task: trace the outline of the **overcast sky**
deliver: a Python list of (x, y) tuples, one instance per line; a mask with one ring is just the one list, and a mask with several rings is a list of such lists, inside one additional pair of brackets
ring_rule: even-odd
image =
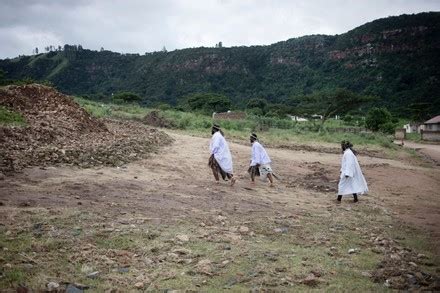
[(408, 14), (429, 11), (440, 11), (440, 0), (245, 0), (74, 0), (0, 0), (0, 58), (13, 57), (23, 54), (29, 55), (36, 46), (42, 51), (44, 47), (49, 45), (80, 44), (85, 48), (97, 50), (101, 48), (123, 53), (143, 53), (161, 50), (164, 45), (169, 50), (192, 47), (213, 46), (220, 41), (226, 46), (269, 44), (295, 37), (313, 34), (340, 34), (372, 20), (393, 15)]

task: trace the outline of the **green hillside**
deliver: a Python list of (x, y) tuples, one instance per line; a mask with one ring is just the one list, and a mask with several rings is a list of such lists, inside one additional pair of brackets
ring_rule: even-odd
[(23, 56), (13, 59), (0, 60), (0, 69), (6, 71), (8, 78), (17, 79), (30, 78), (38, 80), (49, 80), (64, 92), (78, 95), (107, 96), (122, 91), (129, 91), (139, 94), (146, 105), (164, 102), (174, 104), (184, 95), (199, 92), (213, 92), (226, 95), (232, 99), (235, 107), (244, 107), (249, 98), (263, 98), (273, 103), (289, 103), (289, 97), (307, 94), (319, 90), (343, 87), (358, 93), (379, 96), (378, 105), (386, 106), (393, 112), (405, 117), (410, 104), (425, 104), (426, 112), (433, 115), (440, 113), (440, 38), (440, 12), (432, 12), (413, 15), (404, 15), (377, 20), (358, 27), (344, 34), (334, 36), (316, 35), (296, 38), (266, 46), (208, 48), (204, 47), (162, 52), (147, 53), (143, 55), (133, 54), (121, 54), (108, 51), (93, 51), (66, 45), (63, 50), (30, 56)]

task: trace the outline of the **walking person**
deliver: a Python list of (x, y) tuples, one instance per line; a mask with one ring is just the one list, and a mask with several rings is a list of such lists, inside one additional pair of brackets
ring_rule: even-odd
[(367, 183), (363, 175), (359, 164), (356, 156), (357, 152), (351, 148), (354, 146), (348, 141), (342, 141), (341, 144), (342, 151), (343, 153), (341, 165), (341, 171), (340, 178), (338, 186), (338, 195), (337, 200), (339, 204), (343, 196), (348, 195), (353, 195), (354, 199), (354, 202), (358, 202), (358, 195), (360, 195), (368, 192), (368, 188)]
[(270, 187), (274, 187), (273, 180), (274, 175), (271, 166), (271, 160), (267, 153), (265, 149), (259, 142), (256, 134), (252, 133), (250, 137), (250, 142), (252, 145), (251, 161), (250, 163), (249, 172), (251, 176), (251, 183), (254, 184), (255, 182), (255, 176), (260, 176), (261, 179), (264, 180), (268, 178), (270, 183)]
[(210, 156), (208, 165), (212, 170), (215, 179), (217, 184), (219, 183), (219, 173), (224, 181), (231, 180), (231, 187), (235, 184), (236, 180), (233, 176), (233, 170), (232, 157), (229, 148), (228, 144), (225, 139), (219, 125), (214, 124), (212, 128), (212, 136), (210, 144)]

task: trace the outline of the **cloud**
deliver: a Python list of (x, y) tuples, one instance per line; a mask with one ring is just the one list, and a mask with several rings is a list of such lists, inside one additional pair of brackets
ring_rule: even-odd
[(432, 0), (362, 0), (357, 1), (339, 0), (330, 1), (322, 0), (239, 0), (164, 0), (160, 1), (132, 0), (118, 1), (96, 0), (27, 0), (2, 0), (0, 4), (0, 58), (14, 57), (20, 54), (30, 54), (35, 47), (43, 48), (48, 45), (81, 44), (84, 48), (97, 49), (101, 47), (114, 51), (126, 53), (142, 53), (160, 50), (165, 45), (168, 50), (204, 46), (213, 46), (221, 40), (225, 46), (254, 45), (269, 44), (294, 37), (312, 34), (341, 34), (368, 21), (387, 16), (440, 10), (440, 1)]

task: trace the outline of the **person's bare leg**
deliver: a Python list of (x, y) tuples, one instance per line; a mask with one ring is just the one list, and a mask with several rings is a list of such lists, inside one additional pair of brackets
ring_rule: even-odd
[(215, 178), (217, 184), (219, 184), (219, 175), (217, 171), (217, 169), (216, 171), (213, 167), (212, 170), (212, 171)]
[(274, 187), (272, 174), (268, 173), (270, 174), (267, 174), (267, 178), (269, 179), (270, 183), (270, 187)]
[(252, 170), (251, 175), (251, 185), (255, 185), (255, 174)]
[(230, 185), (231, 183), (231, 187), (232, 186), (235, 184), (236, 180), (233, 176), (232, 173), (230, 179), (231, 181)]

